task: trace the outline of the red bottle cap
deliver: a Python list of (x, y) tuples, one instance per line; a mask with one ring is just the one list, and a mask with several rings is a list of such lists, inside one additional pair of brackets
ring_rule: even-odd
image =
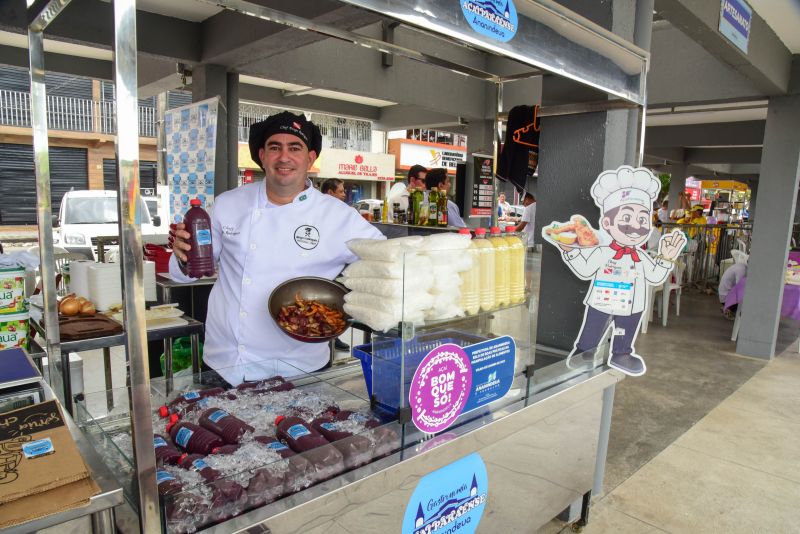
[(492, 226), (490, 229), (491, 234), (493, 235), (497, 234), (498, 236), (501, 232), (500, 228), (496, 226)]
[(510, 225), (505, 227), (505, 231), (508, 233), (512, 233), (516, 231), (516, 227)]
[(220, 449), (220, 447), (216, 447), (211, 450), (211, 454), (217, 454)]
[(471, 233), (469, 229), (465, 228), (461, 228), (458, 233), (462, 235), (471, 235)]
[(169, 414), (169, 410), (167, 406), (161, 406), (159, 409), (159, 414), (161, 418), (166, 418)]
[(168, 433), (170, 432), (172, 427), (174, 427), (176, 423), (174, 422), (170, 422), (166, 427), (166, 432)]
[(478, 235), (485, 235), (486, 233), (486, 229), (482, 228), (478, 228), (475, 230), (475, 234)]
[(277, 416), (274, 422), (275, 425), (279, 425), (278, 424), (285, 419), (285, 416), (279, 415), (281, 416)]
[(177, 423), (180, 419), (180, 415), (176, 413), (174, 413), (170, 415), (169, 420), (172, 423)]
[(179, 464), (183, 462), (184, 460), (188, 455), (188, 453), (184, 453), (179, 457), (178, 462)]
[(194, 207), (197, 207), (202, 206), (202, 202), (200, 199), (196, 198), (190, 200), (190, 205)]

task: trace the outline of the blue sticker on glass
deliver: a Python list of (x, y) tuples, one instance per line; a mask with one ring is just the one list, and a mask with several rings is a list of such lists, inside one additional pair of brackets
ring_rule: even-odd
[(513, 383), (515, 359), (515, 342), (509, 335), (496, 338), (462, 348), (469, 357), (472, 371), (471, 391), (463, 412), (467, 412), (490, 403), (505, 396)]
[(211, 234), (210, 230), (204, 230), (197, 230), (196, 235), (198, 245), (211, 245), (212, 241), (211, 240)]
[(518, 18), (516, 9), (512, 0), (461, 0), (461, 6), (464, 17), (473, 29), (479, 34), (501, 42), (507, 42), (515, 36), (518, 28)]
[(472, 534), (476, 531), (484, 510), (488, 495), (488, 478), (485, 465), (479, 454), (474, 453), (421, 478), (407, 505), (402, 526), (402, 534), (442, 534), (447, 533)]
[(300, 438), (312, 434), (304, 425), (300, 424), (295, 424), (288, 429), (287, 432), (292, 439), (296, 440)]

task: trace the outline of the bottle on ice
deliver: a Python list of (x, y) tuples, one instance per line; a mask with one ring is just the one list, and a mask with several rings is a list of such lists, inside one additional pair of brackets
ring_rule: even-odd
[(167, 441), (167, 439), (160, 435), (154, 434), (153, 444), (154, 444), (156, 460), (160, 464), (177, 464), (178, 461), (183, 453), (180, 451), (173, 445)]
[(211, 408), (206, 410), (200, 415), (199, 422), (200, 426), (210, 431), (223, 438), (226, 444), (230, 445), (239, 443), (243, 435), (247, 432), (254, 432), (254, 428), (243, 421), (224, 410), (217, 408)]
[(214, 266), (210, 216), (202, 207), (202, 200), (195, 198), (190, 201), (191, 208), (186, 213), (183, 220), (186, 227), (185, 229), (191, 236), (188, 243), (192, 248), (187, 252), (186, 272), (188, 276), (195, 278), (215, 275)]
[(314, 467), (316, 472), (315, 481), (323, 481), (340, 473), (345, 469), (343, 455), (335, 448), (316, 430), (301, 418), (292, 416), (278, 416), (275, 421), (276, 427), (276, 436), (296, 452), (301, 453)]
[(306, 488), (314, 482), (315, 478), (315, 472), (314, 468), (308, 460), (302, 455), (298, 455), (285, 444), (272, 437), (266, 436), (255, 436), (254, 440), (273, 451), (286, 460), (286, 467), (284, 475), (284, 495), (291, 494)]
[[(353, 469), (369, 463), (372, 457), (372, 449), (373, 445), (371, 440), (363, 435), (355, 434), (343, 428), (343, 421), (336, 421), (329, 417), (320, 417), (311, 422), (311, 426), (321, 433), (343, 456), (345, 467), (348, 469)], [(362, 427), (366, 432), (366, 427)]]
[(192, 423), (180, 421), (169, 426), (169, 432), (174, 444), (190, 453), (194, 453), (206, 455), (210, 454), (213, 449), (225, 445), (224, 440), (217, 435), (199, 426)]

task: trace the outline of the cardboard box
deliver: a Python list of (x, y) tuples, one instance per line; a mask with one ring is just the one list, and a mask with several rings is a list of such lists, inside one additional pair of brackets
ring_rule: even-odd
[(99, 488), (89, 477), (89, 472), (65, 423), (63, 413), (57, 401), (53, 400), (0, 414), (0, 529), (71, 508), (88, 504), (90, 497), (100, 492)]

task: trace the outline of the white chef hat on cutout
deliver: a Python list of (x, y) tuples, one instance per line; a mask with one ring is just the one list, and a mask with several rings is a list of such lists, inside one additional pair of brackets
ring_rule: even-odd
[(624, 165), (615, 170), (605, 171), (599, 175), (591, 189), (591, 193), (597, 206), (605, 213), (614, 208), (628, 204), (636, 204), (652, 209), (653, 201), (657, 198), (661, 185), (660, 181), (647, 168), (635, 168)]

